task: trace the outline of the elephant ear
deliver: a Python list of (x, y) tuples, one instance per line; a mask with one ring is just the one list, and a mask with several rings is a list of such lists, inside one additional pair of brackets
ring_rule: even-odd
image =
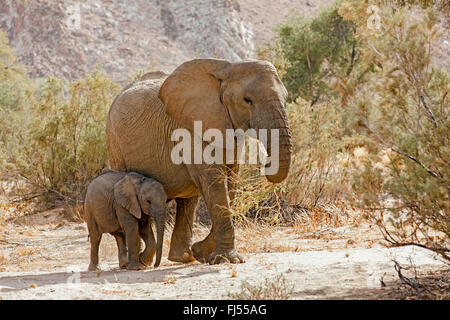
[(192, 132), (194, 128), (194, 121), (202, 121), (202, 133), (208, 129), (219, 129), (224, 135), (226, 129), (233, 129), (231, 120), (225, 105), (222, 104), (220, 94), (220, 80), (226, 79), (230, 69), (231, 63), (225, 60), (213, 59), (196, 59), (182, 64), (165, 80), (159, 91), (159, 97), (164, 104), (166, 113), (175, 120), (179, 124)]
[(114, 186), (114, 197), (117, 203), (128, 211), (139, 220), (141, 217), (141, 208), (137, 196), (136, 188), (136, 184), (139, 179), (128, 174), (126, 176), (117, 182)]

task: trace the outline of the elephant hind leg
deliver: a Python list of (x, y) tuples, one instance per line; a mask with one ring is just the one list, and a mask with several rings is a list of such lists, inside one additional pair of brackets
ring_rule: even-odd
[(176, 199), (177, 205), (176, 219), (174, 229), (172, 234), (169, 255), (168, 259), (177, 262), (188, 263), (196, 260), (195, 259), (192, 254), (190, 247), (192, 243), (193, 227), (193, 220), (196, 207), (198, 202), (199, 196), (185, 199), (178, 198)]
[(90, 232), (91, 251), (90, 252), (90, 263), (88, 269), (90, 271), (94, 271), (99, 270), (98, 264), (99, 260), (98, 256), (99, 252), (99, 247), (102, 236), (102, 234), (97, 232)]
[(90, 263), (88, 269), (90, 271), (100, 270), (99, 269), (98, 265), (99, 261), (98, 253), (99, 255), (99, 247), (102, 236), (102, 233), (98, 229), (97, 225), (92, 215), (92, 212), (89, 207), (86, 208), (87, 224), (91, 246), (90, 251)]

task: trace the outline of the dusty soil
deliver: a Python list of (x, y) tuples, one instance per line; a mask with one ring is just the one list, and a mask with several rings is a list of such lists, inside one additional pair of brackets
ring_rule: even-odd
[[(85, 223), (67, 222), (64, 211), (58, 209), (19, 218), (13, 222), (0, 224), (0, 299), (216, 299), (225, 298), (232, 294), (240, 294), (244, 281), (256, 288), (261, 287), (264, 281), (275, 286), (279, 285), (280, 275), (285, 279), (284, 289), (294, 299), (374, 299), (396, 297), (389, 293), (397, 278), (392, 259), (406, 265), (414, 264), (419, 270), (439, 272), (445, 269), (445, 265), (429, 252), (422, 249), (411, 247), (389, 249), (382, 246), (382, 240), (376, 230), (367, 224), (324, 229), (316, 232), (306, 232), (294, 227), (282, 227), (266, 229), (240, 229), (236, 231), (239, 251), (243, 253), (247, 263), (236, 265), (227, 264), (212, 266), (196, 263), (185, 265), (171, 262), (164, 258), (159, 269), (150, 268), (143, 271), (126, 271), (118, 269), (116, 245), (112, 236), (104, 235), (100, 251), (102, 272), (86, 272), (89, 261), (89, 245)], [(207, 228), (197, 227), (195, 236), (198, 240), (206, 234)], [(169, 246), (170, 232), (168, 231), (165, 244), (165, 257)]]

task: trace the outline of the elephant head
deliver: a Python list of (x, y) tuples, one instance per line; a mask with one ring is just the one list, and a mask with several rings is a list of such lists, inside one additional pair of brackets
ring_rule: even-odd
[(127, 175), (117, 182), (114, 186), (114, 196), (117, 203), (128, 211), (139, 220), (143, 213), (154, 217), (156, 224), (157, 238), (155, 267), (159, 266), (161, 260), (164, 236), (166, 205), (167, 196), (162, 185), (154, 179), (148, 178), (136, 173), (128, 173)]
[[(225, 129), (241, 129), (245, 132), (249, 129), (267, 129), (268, 136), (266, 141), (271, 141), (271, 129), (279, 129), (279, 144), (278, 173), (266, 176), (269, 181), (276, 183), (283, 181), (286, 177), (289, 171), (292, 148), (290, 132), (285, 109), (285, 103), (287, 96), (287, 92), (273, 65), (265, 61), (250, 61), (231, 63), (225, 60), (211, 59), (197, 59), (182, 64), (165, 80), (159, 92), (159, 97), (166, 107), (166, 113), (182, 126), (192, 131), (194, 126), (194, 121), (202, 121), (203, 132), (209, 129), (218, 129), (225, 135)], [(272, 150), (269, 143), (267, 150), (270, 158)]]

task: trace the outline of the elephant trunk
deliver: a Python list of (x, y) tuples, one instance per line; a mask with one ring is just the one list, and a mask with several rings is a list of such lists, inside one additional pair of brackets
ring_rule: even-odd
[(156, 252), (156, 258), (155, 262), (154, 267), (158, 267), (160, 265), (162, 254), (164, 238), (165, 224), (165, 209), (158, 211), (155, 215), (156, 231), (157, 235)]
[[(272, 105), (270, 109), (274, 111), (268, 113), (270, 123), (267, 135), (267, 152), (271, 162), (266, 167), (266, 169), (270, 167), (278, 170), (269, 170), (265, 177), (272, 183), (280, 183), (286, 178), (289, 172), (292, 150), (291, 135), (284, 106), (279, 105)], [(275, 132), (272, 132), (273, 128), (278, 130), (278, 139), (274, 136)]]

